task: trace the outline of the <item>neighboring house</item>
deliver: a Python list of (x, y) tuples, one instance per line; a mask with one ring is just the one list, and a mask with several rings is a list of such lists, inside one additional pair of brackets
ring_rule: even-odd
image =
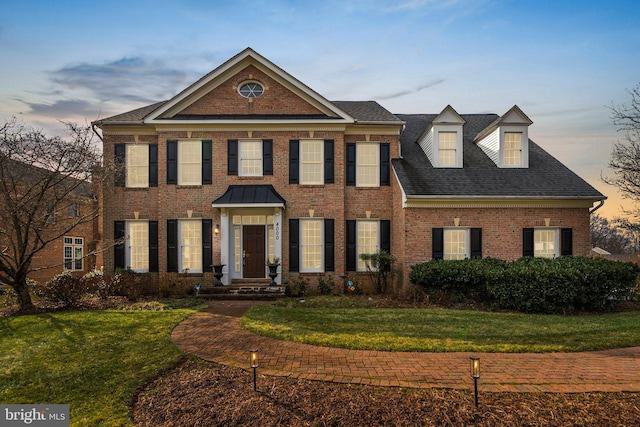
[(128, 267), (141, 272), (157, 272), (161, 282), (191, 275), (212, 281), (212, 264), (225, 264), (223, 283), (267, 277), (266, 258), (279, 257), (282, 263), (278, 281), (287, 281), (291, 274), (334, 275), (336, 280), (366, 269), (358, 254), (389, 250), (398, 260), (400, 283), (405, 282), (411, 265), (435, 258), (494, 257), (508, 259), (530, 256), (589, 255), (589, 208), (606, 198), (527, 138), (530, 119), (516, 106), (500, 117), (494, 114), (459, 115), (451, 106), (433, 115), (394, 115), (374, 101), (329, 101), (251, 49), (244, 50), (171, 99), (95, 122), (103, 134), (105, 159), (114, 159), (118, 166), (104, 184), (104, 234), (127, 242), (105, 253), (105, 271)]
[[(32, 234), (35, 229), (41, 230), (45, 238), (58, 234), (66, 228), (72, 228), (61, 237), (50, 242), (41, 250), (34, 254), (31, 263), (32, 272), (27, 277), (40, 283), (44, 283), (53, 277), (65, 271), (82, 275), (97, 267), (102, 267), (102, 254), (97, 249), (101, 240), (100, 231), (100, 218), (93, 214), (98, 208), (98, 196), (102, 186), (75, 180), (72, 185), (73, 189), (68, 196), (63, 199), (50, 209), (33, 209), (29, 212), (37, 216), (46, 212), (46, 219), (42, 220), (36, 218), (32, 219)], [(41, 168), (16, 162), (16, 167), (27, 173), (21, 172), (27, 179), (17, 183), (25, 186), (29, 186), (29, 179), (39, 180)], [(3, 225), (0, 218), (0, 226), (7, 230)], [(64, 188), (60, 188), (59, 192), (65, 192)], [(89, 220), (82, 218), (91, 216)], [(72, 227), (75, 222), (80, 223)], [(42, 204), (46, 206), (45, 200)]]

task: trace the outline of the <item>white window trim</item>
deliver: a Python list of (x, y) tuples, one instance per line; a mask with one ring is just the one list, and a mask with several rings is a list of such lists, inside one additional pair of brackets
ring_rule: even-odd
[(376, 223), (376, 245), (375, 252), (379, 251), (381, 246), (381, 234), (380, 219), (357, 219), (356, 222), (356, 271), (368, 271), (366, 267), (367, 266), (361, 267), (360, 252), (359, 227), (361, 223), (366, 222)]
[[(264, 172), (263, 167), (264, 152), (263, 151), (263, 140), (259, 139), (246, 139), (244, 140), (239, 140), (238, 143), (238, 176), (263, 176)], [(248, 143), (257, 143), (259, 147), (260, 153), (259, 159), (260, 161), (260, 171), (257, 173), (244, 173), (243, 168), (243, 151), (242, 149), (243, 145)], [(252, 160), (257, 160), (255, 159), (249, 159)]]
[[(437, 134), (437, 142), (438, 140), (437, 149), (438, 163), (440, 167), (445, 168), (451, 168), (458, 167), (458, 152), (460, 147), (458, 145), (458, 134), (456, 131), (448, 130), (438, 130), (436, 136)], [(440, 138), (441, 134), (452, 134), (454, 137), (454, 148), (441, 148), (441, 140)], [(452, 151), (454, 155), (454, 159), (453, 164), (445, 164), (441, 163), (440, 153), (444, 151)]]
[[(299, 256), (300, 262), (300, 273), (320, 272), (324, 272), (324, 235), (324, 218), (300, 218), (300, 234), (299, 238), (300, 242)], [(305, 245), (303, 237), (304, 233), (304, 223), (310, 223), (313, 222), (318, 222), (320, 225), (320, 245)], [(303, 250), (305, 246), (320, 246), (320, 266), (317, 268), (304, 268), (304, 263)]]
[[(300, 140), (299, 167), (299, 179), (300, 185), (320, 185), (324, 184), (324, 140), (318, 139), (310, 139), (308, 140)], [(311, 143), (320, 143), (320, 177), (318, 181), (304, 181), (304, 165), (309, 163), (305, 163), (303, 160), (304, 150), (304, 146)]]
[[(127, 188), (149, 188), (149, 145), (148, 143), (142, 144), (134, 143), (130, 143), (125, 145), (126, 152), (125, 156), (126, 168), (126, 180), (125, 184)], [(146, 147), (145, 165), (135, 165), (135, 167), (140, 168), (146, 168), (146, 182), (136, 185), (131, 182), (131, 176), (130, 172), (131, 162), (132, 157), (129, 150), (133, 147), (139, 148)]]
[[(498, 156), (499, 166), (502, 168), (528, 168), (529, 161), (528, 138), (528, 133), (527, 128), (523, 128), (518, 126), (504, 126), (499, 129), (499, 151)], [(520, 163), (516, 165), (509, 165), (505, 163), (506, 141), (505, 133), (519, 133), (521, 137), (520, 142)]]
[[(534, 227), (533, 245), (533, 249), (534, 257), (541, 258), (557, 258), (561, 256), (560, 241), (561, 230), (560, 227)], [(552, 257), (541, 256), (538, 254), (536, 254), (536, 231), (554, 231), (554, 253)]]
[[(357, 142), (356, 145), (356, 187), (375, 188), (380, 186), (380, 142)], [(366, 146), (376, 146), (376, 161), (375, 174), (376, 178), (374, 183), (370, 184), (366, 184), (359, 182), (359, 169), (361, 168), (359, 160), (359, 151), (361, 147)]]
[(470, 234), (471, 229), (466, 227), (447, 227), (443, 229), (443, 259), (447, 260), (446, 243), (446, 236), (447, 232), (458, 231), (465, 231), (465, 259), (471, 258), (471, 232)]
[[(202, 139), (183, 139), (178, 141), (178, 145), (177, 150), (178, 150), (177, 163), (177, 179), (178, 185), (185, 186), (198, 186), (202, 185)], [(199, 161), (198, 165), (199, 179), (198, 181), (188, 182), (183, 181), (182, 173), (184, 170), (184, 168), (181, 157), (181, 145), (185, 143), (199, 143)], [(196, 167), (192, 165), (191, 167)]]
[[(135, 220), (131, 221), (125, 221), (125, 231), (127, 238), (127, 243), (125, 246), (125, 265), (133, 271), (142, 273), (149, 272), (149, 265), (150, 261), (149, 256), (149, 221), (145, 220)], [(147, 223), (147, 240), (146, 244), (147, 252), (147, 268), (145, 269), (133, 268), (131, 260), (131, 236), (130, 225), (133, 223)]]
[[(84, 271), (84, 238), (81, 237), (65, 236), (63, 238), (63, 271)], [(80, 260), (81, 264), (81, 268), (79, 269), (76, 268), (76, 260), (75, 255), (77, 246), (81, 248), (81, 256)], [(70, 269), (66, 268), (66, 263), (68, 258), (65, 255), (65, 251), (69, 246), (71, 249), (71, 264), (72, 268)], [(65, 240), (67, 239), (71, 239), (71, 243), (66, 243)], [(81, 240), (81, 243), (76, 243), (76, 240)]]
[[(185, 272), (183, 254), (183, 249), (185, 245), (183, 243), (183, 225), (187, 222), (199, 223), (200, 227), (200, 241), (199, 245), (200, 249), (200, 264), (201, 264), (199, 269), (194, 269), (190, 268), (188, 273), (203, 273), (202, 258), (202, 243), (203, 239), (202, 230), (202, 219), (179, 219), (178, 222), (178, 252), (179, 272)], [(189, 245), (192, 246), (197, 246), (195, 245)]]

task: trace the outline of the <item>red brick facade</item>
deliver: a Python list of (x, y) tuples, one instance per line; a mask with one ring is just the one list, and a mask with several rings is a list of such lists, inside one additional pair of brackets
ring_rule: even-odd
[[(113, 174), (105, 181), (103, 223), (106, 248), (117, 233), (115, 223), (137, 220), (157, 221), (158, 276), (161, 282), (182, 278), (202, 283), (213, 281), (212, 273), (190, 274), (168, 271), (169, 260), (168, 221), (190, 218), (208, 219), (219, 232), (211, 237), (213, 263), (225, 263), (225, 284), (234, 278), (231, 272), (237, 251), (236, 233), (243, 228), (234, 223), (233, 215), (274, 215), (275, 254), (281, 258), (280, 280), (283, 284), (299, 271), (292, 272), (290, 248), (290, 220), (302, 220), (312, 218), (334, 220), (335, 226), (332, 242), (335, 257), (332, 271), (325, 272), (340, 284), (346, 275), (358, 275), (347, 267), (348, 240), (347, 221), (371, 219), (390, 223), (390, 250), (397, 260), (400, 272), (397, 291), (401, 291), (412, 265), (432, 259), (432, 228), (454, 227), (454, 218), (459, 218), (458, 227), (482, 228), (482, 256), (511, 259), (522, 256), (522, 229), (544, 225), (573, 229), (573, 254), (586, 256), (589, 252), (589, 206), (566, 208), (561, 203), (511, 204), (499, 199), (458, 208), (434, 206), (406, 207), (403, 192), (391, 165), (389, 184), (371, 187), (347, 185), (347, 145), (369, 142), (388, 143), (390, 159), (398, 158), (402, 125), (400, 120), (354, 120), (294, 79), (250, 52), (239, 60), (231, 60), (217, 73), (213, 72), (152, 114), (127, 122), (106, 119), (97, 123), (103, 131), (105, 161), (115, 159), (115, 144), (157, 144), (157, 185), (146, 188), (129, 188), (115, 185)], [(192, 186), (167, 184), (167, 141), (186, 140), (212, 141), (212, 183)], [(334, 182), (316, 185), (290, 184), (291, 142), (315, 139), (333, 141), (333, 160)], [(273, 173), (260, 176), (239, 176), (228, 172), (230, 159), (229, 140), (271, 140)], [(252, 186), (270, 184), (286, 202), (285, 207), (241, 206), (212, 207), (212, 202), (224, 195), (230, 185)], [(247, 81), (260, 82), (265, 92), (254, 100), (239, 96), (238, 86)], [(116, 266), (115, 251), (112, 246), (105, 254), (105, 272), (112, 272)], [(301, 273), (312, 278), (324, 273)], [(327, 120), (316, 120), (321, 115)]]

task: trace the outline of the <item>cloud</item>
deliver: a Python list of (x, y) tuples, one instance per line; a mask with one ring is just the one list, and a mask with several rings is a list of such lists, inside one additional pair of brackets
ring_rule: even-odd
[(113, 61), (99, 64), (81, 63), (66, 66), (58, 70), (52, 72), (50, 77), (52, 82), (69, 90), (88, 90), (98, 102), (113, 100), (121, 100), (145, 103), (152, 103), (174, 95), (177, 89), (181, 87), (190, 75), (186, 70), (168, 66), (164, 61), (140, 56), (126, 57)]
[(83, 100), (58, 100), (51, 104), (43, 103), (32, 103), (22, 100), (30, 109), (33, 114), (51, 117), (59, 117), (59, 118), (78, 115), (92, 116), (90, 112), (94, 112), (99, 108), (96, 104)]
[(437, 79), (432, 81), (428, 83), (417, 87), (394, 93), (375, 97), (374, 98), (378, 100), (388, 100), (401, 97), (409, 94), (413, 94), (440, 84), (446, 80), (441, 78), (442, 79)]

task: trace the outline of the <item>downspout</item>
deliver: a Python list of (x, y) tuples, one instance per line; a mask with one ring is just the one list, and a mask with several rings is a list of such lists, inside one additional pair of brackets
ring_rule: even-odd
[(604, 200), (600, 200), (600, 201), (599, 205), (589, 210), (589, 214), (591, 215), (604, 205)]

